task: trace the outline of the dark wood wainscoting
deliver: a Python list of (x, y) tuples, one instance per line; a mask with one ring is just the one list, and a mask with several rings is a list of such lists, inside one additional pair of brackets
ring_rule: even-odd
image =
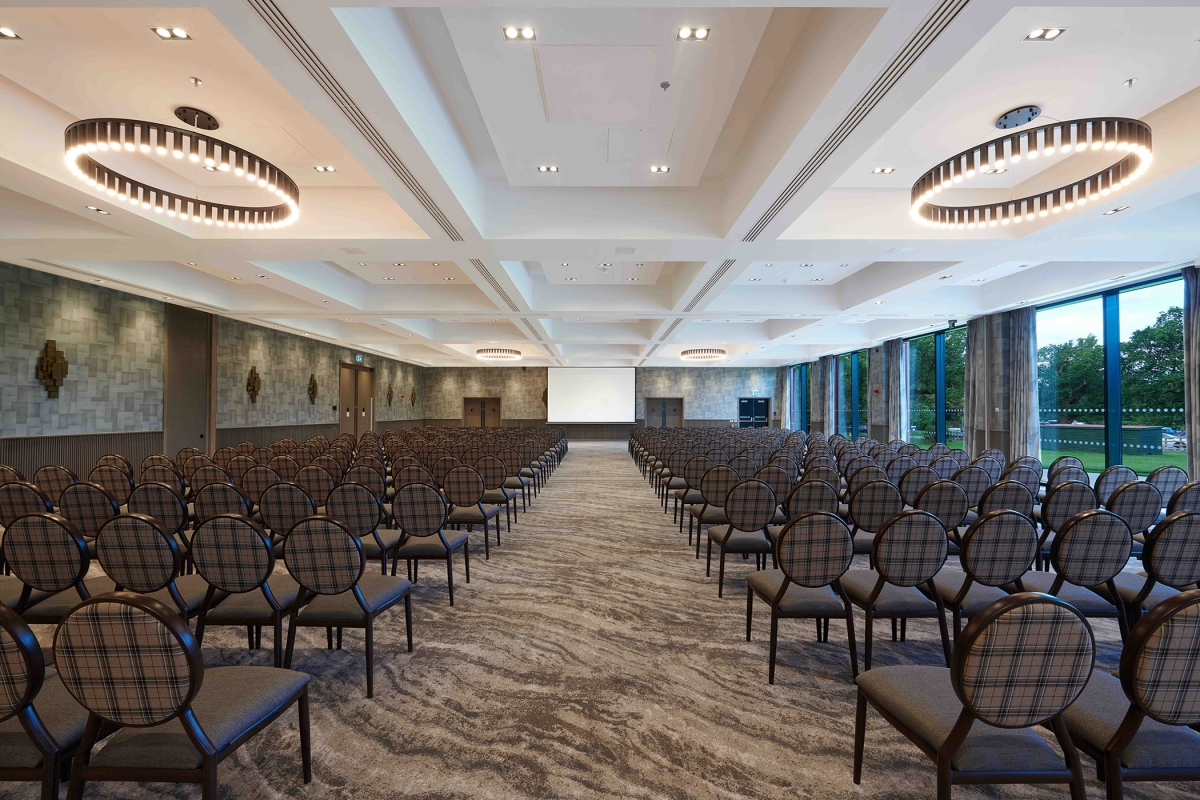
[(217, 429), (217, 447), (232, 447), (241, 442), (246, 441), (258, 446), (264, 446), (288, 437), (299, 443), (319, 434), (332, 441), (338, 435), (339, 427), (338, 423), (325, 424), (291, 425), (221, 428)]
[(573, 440), (627, 440), (634, 425), (633, 423), (553, 423), (553, 426), (563, 428), (568, 439)]
[(163, 431), (157, 431), (79, 434), (50, 436), (12, 437), (0, 438), (0, 462), (16, 468), (29, 480), (42, 465), (53, 464), (66, 466), (84, 480), (101, 455), (116, 454), (124, 457), (133, 465), (136, 475), (141, 462), (149, 455), (163, 452)]

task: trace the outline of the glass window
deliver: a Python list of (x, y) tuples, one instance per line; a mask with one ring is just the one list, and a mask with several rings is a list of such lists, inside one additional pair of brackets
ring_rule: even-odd
[(869, 419), (868, 415), (870, 391), (869, 384), (869, 350), (864, 349), (855, 354), (857, 359), (858, 386), (856, 416), (858, 421), (856, 436), (869, 436)]
[(845, 354), (836, 358), (836, 368), (838, 395), (838, 412), (837, 427), (838, 433), (849, 438), (854, 438), (852, 417), (853, 373), (853, 354)]
[(963, 326), (946, 331), (944, 335), (945, 365), (945, 411), (946, 443), (952, 449), (964, 449), (965, 369), (965, 360), (967, 344), (967, 328)]
[(1122, 413), (1121, 418), (1121, 461), (1142, 476), (1168, 463), (1187, 469), (1184, 406), (1183, 337), (1183, 281), (1174, 281), (1126, 291), (1119, 294)]
[(937, 427), (936, 402), (937, 398), (936, 333), (908, 340), (910, 430), (907, 440), (925, 450), (936, 441)]
[(1105, 390), (1104, 382), (1105, 368), (1103, 305), (1101, 297), (1087, 299), (1038, 311), (1036, 319), (1038, 351), (1038, 375), (1041, 439), (1041, 459), (1047, 468), (1059, 456), (1072, 455), (1080, 458), (1089, 472), (1101, 472), (1106, 465)]

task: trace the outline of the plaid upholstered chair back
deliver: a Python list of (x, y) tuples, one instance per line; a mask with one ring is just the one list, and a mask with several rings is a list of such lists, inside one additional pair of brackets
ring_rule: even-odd
[(504, 463), (497, 456), (483, 455), (475, 460), (474, 467), (480, 475), (484, 483), (485, 489), (496, 489), (502, 487), (508, 476)]
[(232, 458), (239, 454), (231, 447), (221, 447), (215, 451), (212, 458), (215, 463), (223, 469), (227, 468)]
[(1012, 510), (1033, 519), (1034, 496), (1024, 484), (1016, 481), (1003, 480), (987, 488), (981, 497), (978, 506), (978, 513), (982, 515), (992, 511), (1001, 510)]
[(300, 468), (299, 463), (291, 455), (285, 454), (280, 454), (273, 457), (266, 465), (279, 475), (282, 480), (289, 481), (293, 481)]
[(997, 448), (991, 448), (984, 450), (980, 457), (987, 457), (995, 460), (1000, 464), (1002, 468), (1005, 466), (1007, 459), (1005, 453), (1001, 450)]
[(1169, 515), (1157, 525), (1148, 537), (1143, 557), (1143, 562), (1151, 578), (1176, 590), (1191, 586), (1200, 580), (1200, 512), (1179, 511)]
[(1146, 482), (1156, 487), (1162, 496), (1165, 503), (1182, 486), (1187, 483), (1188, 477), (1184, 470), (1174, 465), (1168, 465), (1156, 469), (1147, 476)]
[(0, 485), (0, 527), (8, 528), (15, 519), (28, 514), (49, 512), (53, 510), (52, 500), (31, 483), (20, 481), (15, 481)]
[(383, 506), (378, 496), (368, 487), (362, 484), (351, 482), (343, 482), (335, 487), (327, 498), (325, 514), (341, 522), (350, 532), (359, 537), (367, 536), (377, 529), (380, 523), (385, 517)]
[(967, 497), (968, 507), (977, 507), (983, 494), (993, 483), (989, 474), (979, 466), (969, 465), (961, 468), (950, 478), (962, 487)]
[(826, 482), (815, 479), (803, 481), (795, 486), (787, 496), (783, 504), (784, 510), (789, 519), (794, 519), (802, 514), (814, 512), (822, 512), (837, 513), (839, 506), (839, 498), (836, 489)]
[(940, 480), (948, 480), (960, 469), (958, 461), (949, 454), (936, 458), (930, 465)]
[(929, 447), (929, 452), (934, 455), (935, 458), (946, 455), (950, 452), (950, 448), (944, 443), (940, 442), (936, 442)]
[(880, 480), (891, 483), (886, 472), (886, 471), (872, 463), (861, 467), (848, 476), (847, 483), (847, 488), (848, 494), (852, 494), (859, 488), (873, 481)]
[(1120, 679), (1127, 698), (1149, 717), (1157, 722), (1177, 726), (1200, 724), (1200, 674), (1195, 667), (1200, 661), (1200, 591), (1192, 590), (1171, 597), (1158, 604), (1134, 625), (1121, 656)]
[(934, 451), (923, 449), (918, 449), (909, 456), (920, 466), (929, 466), (939, 456)]
[(948, 552), (948, 540), (941, 522), (930, 513), (918, 510), (908, 510), (895, 515), (879, 530), (872, 543), (872, 560), (881, 577), (888, 582), (898, 586), (916, 586), (930, 580), (944, 565)]
[(682, 476), (690, 489), (699, 489), (702, 480), (705, 474), (716, 465), (708, 456), (702, 455), (697, 455), (687, 460), (683, 468)]
[(129, 461), (122, 456), (117, 454), (107, 454), (98, 458), (94, 466), (106, 465), (115, 467), (123, 472), (130, 477), (133, 478), (133, 468)]
[(281, 476), (266, 466), (259, 464), (246, 471), (240, 482), (240, 486), (251, 502), (257, 504), (263, 492), (270, 486), (281, 481)]
[(89, 554), (86, 542), (77, 529), (63, 517), (43, 512), (21, 517), (6, 528), (4, 540), (4, 554), (11, 571), (27, 586), (40, 591), (55, 593), (80, 585), (89, 568)]
[(447, 500), (452, 504), (459, 507), (473, 506), (479, 503), (484, 491), (484, 482), (478, 471), (471, 467), (464, 465), (458, 465), (449, 470), (446, 474), (443, 483)]
[(38, 487), (56, 506), (63, 491), (69, 486), (78, 482), (78, 478), (72, 471), (65, 467), (57, 465), (46, 465), (37, 470), (34, 474), (32, 483)]
[(232, 484), (232, 479), (229, 474), (214, 464), (202, 464), (193, 472), (189, 482), (193, 493), (197, 493), (207, 486), (214, 484)]
[(319, 454), (315, 445), (306, 445), (292, 450), (289, 454), (298, 464), (300, 468), (311, 465), (315, 457)]
[(793, 479), (787, 472), (773, 464), (759, 468), (753, 475), (754, 479), (765, 482), (773, 491), (778, 502), (787, 497), (793, 485)]
[(1144, 533), (1156, 522), (1163, 506), (1164, 500), (1158, 489), (1150, 483), (1135, 481), (1120, 486), (1110, 494), (1104, 506), (1124, 520), (1134, 534)]
[(106, 574), (122, 588), (139, 593), (150, 593), (163, 589), (172, 583), (175, 575), (179, 572), (182, 560), (178, 545), (174, 537), (152, 518), (141, 514), (125, 514), (112, 519), (102, 527), (96, 541), (96, 557)]
[(904, 502), (897, 487), (887, 481), (876, 480), (862, 486), (849, 497), (849, 516), (859, 530), (870, 532), (878, 532), (888, 520), (903, 510)]
[(1097, 477), (1094, 488), (1100, 505), (1107, 505), (1110, 497), (1120, 487), (1128, 483), (1137, 482), (1137, 474), (1129, 467), (1122, 465), (1115, 465), (1106, 469)]
[(447, 511), (446, 501), (434, 487), (421, 483), (411, 483), (402, 487), (398, 491), (393, 504), (393, 514), (397, 524), (409, 536), (430, 536), (440, 531), (445, 522)]
[(357, 463), (345, 473), (343, 481), (357, 483), (367, 487), (378, 497), (382, 499), (386, 493), (386, 483), (382, 469), (377, 469), (367, 464)]
[(89, 474), (87, 481), (101, 485), (120, 505), (126, 504), (134, 486), (132, 477), (121, 469), (109, 464), (100, 464), (93, 468)]
[(257, 448), (252, 442), (243, 441), (234, 446), (234, 449), (237, 454), (248, 456)]
[(907, 471), (902, 475), (897, 485), (904, 500), (909, 505), (913, 505), (922, 490), (930, 484), (938, 480), (937, 475), (930, 466), (918, 465)]
[(970, 465), (971, 461), (969, 454), (962, 450), (958, 449), (951, 449), (948, 455), (955, 459), (958, 464), (959, 468)]
[(352, 451), (349, 445), (342, 445), (338, 446), (331, 446), (323, 455), (334, 460), (343, 473), (349, 466), (352, 459)]
[(234, 485), (225, 483), (212, 483), (202, 488), (196, 493), (193, 506), (196, 522), (201, 523), (207, 519), (220, 514), (234, 514), (248, 517), (251, 513), (252, 507), (250, 498)]
[(910, 470), (918, 466), (915, 460), (909, 456), (899, 455), (889, 463), (886, 469), (889, 480), (894, 484), (899, 485), (901, 478)]
[(845, 523), (833, 512), (816, 511), (802, 514), (790, 520), (777, 537), (775, 555), (777, 564), (790, 581), (809, 588), (825, 586), (839, 578), (849, 569), (854, 555), (852, 534)]
[(218, 589), (232, 594), (248, 592), (261, 586), (270, 576), (274, 568), (275, 554), (270, 540), (257, 524), (243, 517), (221, 515), (205, 521), (194, 533), (191, 544), (191, 553), (197, 572), (210, 584)]
[(1033, 470), (1040, 476), (1044, 469), (1043, 465), (1040, 459), (1034, 456), (1022, 456), (1015, 459), (1005, 467), (1009, 469), (1014, 467), (1021, 466), (1029, 468)]
[(899, 457), (898, 453), (886, 446), (880, 446), (876, 453), (872, 456), (880, 467), (886, 471), (888, 467), (895, 459)]
[(170, 720), (191, 703), (200, 687), (204, 668), (200, 648), (189, 628), (178, 615), (153, 598), (123, 592), (102, 595), (82, 603), (62, 620), (55, 633), (54, 648), (56, 665), (65, 688), (84, 707), (102, 719), (128, 726), (150, 726)]
[(314, 458), (311, 465), (322, 469), (331, 475), (335, 482), (340, 479), (344, 471), (342, 464), (327, 452)]
[(1041, 509), (1042, 524), (1044, 529), (1059, 532), (1073, 516), (1086, 511), (1098, 508), (1095, 493), (1088, 484), (1076, 481), (1069, 481), (1055, 485), (1048, 490)]
[(129, 512), (144, 514), (153, 518), (162, 524), (165, 529), (174, 534), (182, 533), (189, 521), (188, 508), (183, 496), (172, 486), (163, 483), (143, 482), (136, 487), (129, 500), (128, 507)]
[(416, 465), (410, 465), (401, 467), (395, 479), (396, 486), (402, 487), (411, 483), (418, 483), (436, 487), (436, 482), (433, 475), (426, 469), (422, 466)]
[(754, 462), (748, 457), (744, 455), (739, 455), (730, 459), (727, 466), (735, 471), (741, 479), (746, 479), (753, 475), (757, 468)]
[(260, 498), (260, 511), (264, 524), (275, 536), (284, 537), (298, 521), (316, 514), (316, 504), (310, 495), (299, 485), (291, 482), (282, 482), (269, 487)]
[[(998, 481), (1004, 473), (1003, 462), (986, 456), (982, 456), (973, 461), (972, 464), (984, 470), (988, 475), (992, 483)], [(1040, 472), (1038, 472), (1038, 478), (1040, 482)]]
[(1083, 463), (1077, 456), (1064, 455), (1057, 458), (1051, 463), (1047, 471), (1048, 475), (1052, 475), (1060, 469), (1069, 466), (1077, 467), (1081, 469), (1085, 467)]
[(182, 475), (173, 467), (157, 463), (144, 466), (138, 484), (139, 486), (146, 483), (162, 483), (170, 486), (178, 492), (182, 493), (186, 490)]
[(191, 457), (203, 454), (199, 449), (192, 447), (183, 447), (176, 455), (174, 462), (176, 466), (181, 468)]
[(1200, 512), (1200, 481), (1194, 481), (1185, 484), (1175, 491), (1168, 500), (1166, 510), (1168, 515), (1181, 511), (1187, 511)]
[(827, 466), (806, 467), (801, 477), (801, 482), (818, 481), (824, 482), (836, 487), (840, 486), (841, 480), (839, 473), (831, 467)]
[(79, 531), (87, 538), (94, 538), (105, 523), (119, 514), (119, 504), (102, 486), (90, 483), (78, 483), (70, 486), (61, 494), (59, 505), (59, 513), (74, 524)]
[(762, 480), (750, 479), (740, 482), (731, 488), (727, 494), (724, 503), (725, 512), (733, 528), (743, 531), (763, 531), (774, 516), (777, 505), (776, 495), (768, 484)]
[(783, 470), (788, 475), (790, 483), (795, 483), (799, 476), (800, 472), (799, 461), (791, 455), (784, 453), (778, 453), (772, 457), (767, 466), (773, 466)]
[(1094, 634), (1081, 613), (1063, 601), (1043, 594), (1019, 593), (993, 603), (973, 617), (959, 638), (951, 662), (951, 679), (956, 695), (970, 713), (987, 724), (1003, 728), (1019, 728), (1033, 726), (1057, 715), (1077, 699), (1089, 681), (1095, 660)]
[(315, 463), (301, 469), (297, 474), (295, 482), (299, 485), (309, 494), (319, 507), (324, 505), (329, 494), (332, 490), (336, 481), (332, 474)]
[(856, 448), (851, 446), (847, 446), (840, 451), (836, 458), (839, 470), (844, 474), (846, 473), (852, 463), (859, 459), (867, 459), (866, 463), (870, 462), (869, 457), (865, 456)]
[(913, 454), (920, 450), (918, 445), (910, 443), (905, 443), (897, 447), (897, 453), (902, 456), (908, 457), (912, 457)]
[(729, 455), (725, 450), (718, 448), (712, 448), (704, 454), (712, 461), (714, 465), (727, 465), (729, 461)]
[(1076, 482), (1090, 485), (1090, 477), (1086, 471), (1082, 468), (1068, 465), (1061, 467), (1054, 472), (1050, 474), (1047, 480), (1047, 488), (1050, 489), (1067, 482)]
[(256, 462), (248, 455), (243, 455), (239, 454), (232, 457), (226, 467), (226, 471), (235, 482), (240, 484), (247, 471), (256, 466)]
[(1041, 485), (1041, 473), (1029, 467), (1021, 465), (1014, 465), (1001, 475), (1000, 481), (1008, 481), (1017, 482), (1025, 486), (1032, 496), (1036, 497), (1040, 491)]
[(357, 584), (363, 573), (365, 562), (361, 541), (344, 524), (328, 516), (314, 516), (297, 523), (288, 535), (284, 545), (284, 559), (289, 573), (302, 588), (317, 594), (333, 595), (349, 591)]
[(1036, 556), (1038, 539), (1036, 528), (1029, 517), (1012, 510), (996, 510), (981, 515), (968, 529), (961, 539), (960, 562), (964, 570), (975, 582), (988, 586), (1003, 586), (1016, 580), (1028, 571)]
[(968, 503), (965, 490), (958, 484), (949, 480), (938, 480), (924, 488), (917, 497), (913, 507), (930, 513), (937, 517), (947, 532), (955, 530), (963, 523), (968, 511)]
[(377, 451), (373, 451), (368, 454), (360, 453), (356, 458), (352, 466), (366, 466), (374, 469), (383, 475), (386, 471), (383, 460), (382, 453)]
[(31, 703), (40, 690), (45, 676), (45, 664), (43, 654), (37, 639), (29, 627), (14, 610), (0, 603), (0, 723), (11, 718)]
[(462, 466), (462, 462), (454, 456), (448, 455), (439, 458), (434, 462), (430, 470), (435, 480), (439, 486), (445, 487), (447, 476), (450, 471), (459, 466)]
[(255, 462), (261, 465), (267, 465), (274, 456), (276, 454), (268, 448), (264, 447), (258, 447), (249, 455)]
[(1051, 560), (1056, 572), (1066, 581), (1079, 586), (1090, 587), (1108, 582), (1125, 567), (1132, 552), (1132, 535), (1125, 521), (1111, 512), (1093, 509), (1076, 514), (1057, 532), (1051, 547)]
[(17, 470), (5, 464), (0, 464), (0, 486), (12, 482), (24, 481), (22, 474)]
[[(188, 483), (192, 484), (197, 471), (206, 466), (217, 466), (214, 460), (203, 454), (198, 453), (187, 458), (187, 460), (178, 465), (181, 473)], [(217, 472), (224, 474), (223, 469), (218, 468)]]
[(705, 503), (710, 506), (721, 507), (731, 488), (741, 480), (735, 470), (725, 465), (716, 465), (706, 472), (700, 483), (700, 491)]

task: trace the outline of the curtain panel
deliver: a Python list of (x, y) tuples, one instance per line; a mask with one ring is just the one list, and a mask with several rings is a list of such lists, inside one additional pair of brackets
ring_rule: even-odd
[(1028, 455), (1038, 457), (1040, 452), (1040, 430), (1037, 359), (1036, 308), (1026, 307), (1007, 312), (1009, 324), (1009, 350), (1007, 354), (1011, 361), (1008, 366), (1007, 405), (1009, 411), (1010, 459)]
[(885, 378), (885, 391), (887, 410), (887, 440), (901, 439), (905, 441), (909, 426), (908, 387), (908, 343), (902, 339), (886, 340), (883, 346), (886, 373)]
[(1184, 341), (1184, 377), (1185, 383), (1184, 398), (1187, 441), (1188, 472), (1191, 480), (1200, 480), (1200, 267), (1193, 266), (1182, 269), (1184, 281), (1183, 337)]
[(797, 393), (794, 376), (796, 369), (795, 367), (785, 367), (784, 395), (783, 412), (781, 424), (782, 429), (787, 430), (792, 430), (795, 426), (796, 421), (793, 419)]
[(988, 317), (979, 317), (968, 322), (964, 382), (964, 449), (974, 459), (986, 448), (985, 443), (989, 424), (988, 403), (988, 323)]

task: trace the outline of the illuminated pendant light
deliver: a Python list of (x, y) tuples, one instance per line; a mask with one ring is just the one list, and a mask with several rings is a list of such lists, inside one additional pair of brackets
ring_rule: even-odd
[[(146, 209), (198, 223), (242, 229), (269, 230), (292, 224), (299, 216), (299, 191), (294, 181), (276, 166), (241, 148), (199, 132), (151, 122), (123, 119), (88, 119), (71, 124), (65, 131), (65, 161), (69, 169), (81, 180), (97, 191)], [(207, 201), (154, 187), (127, 177), (96, 161), (91, 154), (118, 151), (138, 152), (163, 158), (186, 159), (215, 172), (230, 172), (265, 190), (277, 203), (269, 206), (245, 206)]]
[[(964, 151), (929, 170), (913, 185), (911, 195), (911, 216), (919, 223), (933, 227), (962, 229), (1018, 223), (1059, 213), (1097, 200), (1127, 186), (1142, 175), (1152, 161), (1151, 128), (1141, 121), (1127, 118), (1093, 118), (1051, 123), (1025, 131), (1010, 133)], [(1087, 150), (1107, 150), (1125, 154), (1116, 163), (1093, 174), (1052, 190), (1014, 199), (962, 206), (936, 204), (932, 202), (936, 195), (979, 175), (1001, 172), (1024, 159), (1068, 155)]]
[(522, 355), (521, 351), (513, 349), (501, 348), (485, 348), (476, 351), (476, 357), (481, 360), (494, 361), (516, 361), (521, 359)]
[(722, 360), (728, 355), (724, 349), (709, 348), (699, 348), (681, 351), (680, 358), (687, 361), (710, 362)]

